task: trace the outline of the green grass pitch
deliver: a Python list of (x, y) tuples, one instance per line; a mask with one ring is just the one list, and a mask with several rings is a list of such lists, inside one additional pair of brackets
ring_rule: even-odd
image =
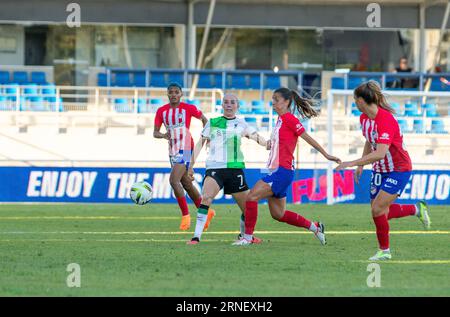
[[(328, 245), (322, 247), (316, 238), (305, 230), (274, 221), (270, 216), (266, 205), (260, 205), (256, 233), (265, 241), (260, 245), (237, 247), (231, 245), (239, 229), (239, 211), (236, 205), (215, 205), (217, 215), (198, 246), (189, 246), (184, 243), (192, 237), (196, 213), (190, 205), (192, 219), (191, 232), (183, 233), (178, 230), (180, 215), (176, 205), (149, 204), (144, 206), (128, 205), (80, 205), (76, 204), (58, 205), (53, 204), (27, 205), (0, 204), (0, 296), (450, 296), (450, 208), (446, 206), (430, 206), (432, 225), (431, 231), (425, 232), (416, 217), (390, 220), (392, 261), (380, 263), (381, 275), (381, 287), (371, 288), (367, 286), (369, 258), (378, 248), (368, 205), (289, 205), (288, 209), (299, 212), (306, 217), (324, 222), (327, 230)], [(81, 287), (68, 288), (66, 281), (69, 274), (66, 267), (71, 263), (78, 263), (81, 269)]]

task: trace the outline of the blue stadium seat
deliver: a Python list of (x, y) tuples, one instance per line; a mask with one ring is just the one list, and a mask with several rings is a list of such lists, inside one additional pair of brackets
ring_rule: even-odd
[(441, 82), (439, 78), (432, 78), (430, 87), (430, 91), (446, 91), (450, 90), (449, 88), (450, 87), (445, 84)]
[(0, 71), (0, 85), (5, 84), (9, 84), (10, 82), (10, 76), (8, 71)]
[(209, 74), (199, 74), (198, 83), (198, 88), (213, 88), (214, 86), (213, 82), (212, 84), (211, 75)]
[(48, 111), (49, 109), (44, 104), (44, 98), (40, 96), (29, 96), (31, 97), (26, 97), (26, 100), (29, 104), (29, 110), (34, 111)]
[(405, 119), (398, 119), (398, 123), (401, 131), (402, 133), (406, 133), (411, 132), (411, 131), (408, 126), (408, 121)]
[(394, 103), (390, 103), (390, 105), (395, 111), (396, 115), (402, 115), (400, 104), (396, 102), (392, 102)]
[(186, 99), (186, 103), (196, 106), (198, 108), (199, 108), (201, 103), (200, 104), (200, 100), (196, 99)]
[(105, 73), (98, 73), (97, 76), (97, 85), (101, 87), (106, 87), (107, 85), (107, 74)]
[(165, 78), (165, 74), (162, 72), (153, 72), (151, 73), (150, 82), (150, 87), (167, 87), (168, 84)]
[(239, 110), (240, 114), (251, 114), (252, 112), (251, 106), (248, 105), (246, 101), (243, 100), (239, 100)]
[(407, 116), (411, 117), (420, 116), (420, 114), (418, 110), (418, 107), (416, 103), (405, 103), (405, 111), (404, 115)]
[(46, 76), (45, 72), (32, 72), (31, 75), (31, 83), (37, 84), (40, 85), (47, 85)]
[(424, 133), (425, 129), (424, 131), (425, 124), (423, 119), (414, 119), (413, 122), (413, 132), (416, 133)]
[(135, 106), (137, 102), (137, 114), (138, 113), (149, 113), (151, 110), (150, 106), (147, 104), (147, 100), (143, 98), (139, 98), (136, 100), (137, 99), (133, 99), (133, 106)]
[(184, 73), (176, 73), (170, 72), (168, 75), (170, 84), (171, 83), (174, 82), (180, 84), (183, 88), (184, 86)]
[(14, 110), (13, 106), (9, 100), (8, 100), (7, 96), (1, 95), (0, 96), (0, 111), (5, 111)]
[(215, 110), (216, 112), (223, 113), (222, 102), (222, 100), (221, 99), (217, 99), (216, 101)]
[(130, 74), (128, 73), (119, 72), (115, 74), (115, 79), (114, 86), (124, 87), (128, 87), (132, 86), (130, 80)]
[(431, 128), (429, 132), (430, 133), (446, 134), (449, 132), (445, 130), (445, 128), (444, 123), (442, 119), (433, 119), (431, 123)]
[(277, 89), (282, 86), (281, 85), (280, 76), (278, 75), (268, 75), (267, 74), (266, 79), (265, 89), (269, 89), (273, 90)]
[(42, 95), (56, 95), (56, 86), (52, 84), (49, 84), (42, 88), (42, 92), (41, 90)]
[(245, 117), (244, 119), (248, 124), (250, 126), (257, 128), (257, 119), (254, 117)]
[(160, 107), (164, 105), (164, 103), (163, 99), (159, 98), (154, 98), (156, 99), (151, 99), (150, 102), (151, 110), (152, 112), (156, 112), (156, 110)]
[(364, 78), (360, 77), (353, 77), (349, 76), (348, 87), (348, 89), (354, 89), (356, 88), (364, 82)]
[(355, 103), (352, 103), (351, 110), (351, 114), (354, 116), (358, 116), (358, 117), (362, 114), (358, 109)]
[(18, 89), (19, 88), (17, 84), (13, 84), (9, 85), (6, 89), (5, 87), (5, 94), (9, 97), (15, 97), (17, 93)]
[[(249, 88), (252, 89), (258, 89), (258, 91), (261, 87), (261, 83), (260, 82), (261, 80), (260, 75), (250, 75), (250, 83)], [(264, 88), (264, 81), (263, 84), (262, 88)]]
[(37, 84), (28, 84), (23, 90), (23, 94), (28, 95), (37, 95), (38, 93), (38, 89)]
[(258, 100), (253, 100), (251, 104), (252, 106), (252, 113), (257, 114), (267, 114), (269, 113), (265, 106), (264, 101)]
[(223, 79), (222, 74), (218, 74), (214, 75), (214, 87), (217, 88), (222, 88), (223, 83)]
[(146, 87), (146, 73), (144, 72), (138, 72), (134, 73), (134, 78), (133, 83), (135, 87)]
[(437, 117), (440, 115), (437, 112), (436, 104), (423, 104), (422, 107), (422, 111), (425, 111), (426, 116), (429, 117)]
[(13, 72), (13, 78), (12, 82), (20, 85), (24, 85), (29, 83), (28, 80), (28, 76), (27, 72), (21, 71), (16, 71), (18, 72)]
[(231, 82), (230, 87), (233, 89), (244, 89), (248, 88), (248, 86), (246, 80), (246, 76), (242, 74), (232, 74), (231, 77)]
[(123, 113), (128, 113), (132, 112), (132, 110), (128, 102), (128, 99), (126, 98), (116, 98), (114, 101), (114, 109), (116, 112)]
[[(51, 111), (56, 111), (57, 109), (57, 97), (55, 96), (50, 96), (48, 97), (44, 97), (44, 98), (48, 103), (50, 107)], [(65, 109), (64, 110), (63, 100), (60, 96), (59, 99), (59, 112), (63, 112)]]
[(331, 80), (331, 88), (334, 89), (345, 89), (345, 82), (344, 78), (338, 77), (332, 77)]

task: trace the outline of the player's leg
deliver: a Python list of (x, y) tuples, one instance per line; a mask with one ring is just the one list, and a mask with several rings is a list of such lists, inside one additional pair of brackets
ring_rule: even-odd
[(375, 224), (377, 237), (379, 246), (379, 251), (372, 257), (368, 260), (387, 260), (391, 258), (389, 246), (389, 225), (387, 215), (389, 211), (389, 207), (397, 198), (397, 193), (392, 194), (385, 191), (381, 188), (372, 203), (372, 216)]
[(245, 231), (244, 238), (239, 240), (234, 243), (234, 245), (246, 245), (250, 244), (253, 239), (253, 235), (254, 229), (256, 225), (258, 212), (258, 202), (259, 200), (273, 196), (272, 187), (265, 181), (259, 180), (255, 185), (250, 191), (247, 196), (245, 207)]
[(194, 236), (188, 244), (197, 244), (200, 240), (208, 217), (208, 213), (209, 207), (212, 203), (214, 199), (219, 192), (221, 188), (215, 179), (209, 176), (206, 176), (203, 184), (202, 195), (202, 200), (200, 205), (198, 209), (196, 226)]
[(425, 229), (429, 229), (431, 225), (431, 221), (429, 216), (428, 207), (425, 201), (421, 200), (415, 204), (398, 204), (394, 203), (389, 206), (388, 220), (397, 218), (401, 218), (411, 216), (415, 216), (419, 218), (423, 225)]
[[(247, 189), (246, 191), (234, 193), (233, 192), (232, 196), (238, 205), (242, 213), (240, 217), (240, 233), (238, 237), (238, 241), (239, 240), (244, 237), (245, 231), (245, 208), (247, 196), (250, 191)], [(257, 244), (261, 243), (262, 239), (253, 236), (252, 243)]]
[(181, 179), (181, 183), (184, 189), (197, 208), (199, 208), (200, 205), (202, 200), (202, 197), (200, 193), (197, 189), (193, 184), (188, 174), (187, 169), (186, 170)]
[(293, 226), (300, 227), (304, 228), (314, 233), (314, 235), (318, 238), (322, 245), (326, 245), (325, 231), (323, 223), (310, 221), (299, 214), (292, 211), (286, 210), (286, 197), (280, 198), (272, 197), (268, 197), (268, 204), (269, 208), (272, 218), (280, 222), (283, 222)]
[(188, 206), (186, 199), (184, 190), (182, 185), (181, 180), (186, 171), (186, 166), (183, 164), (175, 163), (172, 167), (169, 180), (182, 214), (182, 219), (180, 227), (181, 230), (189, 230), (190, 226), (190, 218)]

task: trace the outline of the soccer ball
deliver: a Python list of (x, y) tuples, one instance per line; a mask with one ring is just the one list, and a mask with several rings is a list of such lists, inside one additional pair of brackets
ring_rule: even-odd
[(132, 185), (130, 191), (130, 197), (135, 203), (139, 205), (143, 205), (149, 202), (152, 198), (152, 188), (150, 184), (144, 181), (140, 181), (142, 182), (137, 182)]

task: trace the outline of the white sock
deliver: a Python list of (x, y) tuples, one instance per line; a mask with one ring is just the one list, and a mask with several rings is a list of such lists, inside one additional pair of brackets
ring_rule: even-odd
[(309, 230), (315, 233), (317, 232), (318, 228), (314, 222), (312, 220), (311, 223)]
[(380, 250), (386, 253), (390, 253), (390, 249), (388, 248), (389, 249)]
[(244, 234), (244, 238), (249, 241), (252, 241), (253, 237), (253, 235)]
[(419, 207), (418, 209), (417, 205), (415, 205), (416, 213), (415, 211), (415, 216), (419, 216)]
[(240, 232), (241, 236), (244, 236), (245, 232), (245, 220), (242, 218), (244, 218), (243, 215), (241, 215), (240, 220)]
[(195, 231), (194, 237), (198, 238), (200, 241), (203, 231), (207, 218), (207, 214), (197, 213), (197, 219)]

